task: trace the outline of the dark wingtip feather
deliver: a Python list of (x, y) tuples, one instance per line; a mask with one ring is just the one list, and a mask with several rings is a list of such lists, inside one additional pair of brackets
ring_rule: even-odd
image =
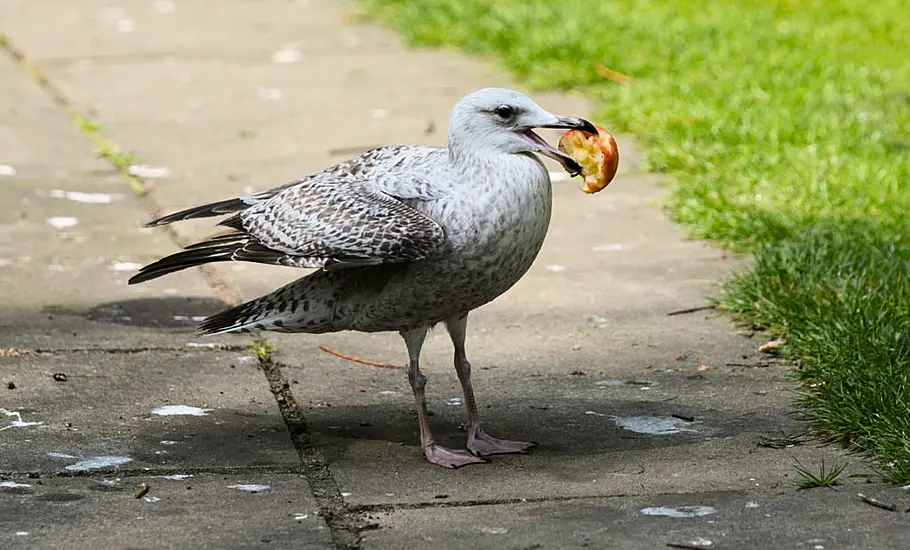
[(250, 204), (239, 198), (233, 198), (190, 208), (155, 219), (145, 224), (145, 227), (156, 227), (180, 221), (192, 219), (212, 217), (236, 212), (248, 208)]
[(242, 242), (230, 242), (226, 245), (216, 241), (213, 246), (201, 248), (194, 248), (185, 250), (172, 254), (142, 268), (128, 280), (128, 285), (136, 284), (157, 278), (170, 273), (212, 262), (230, 261), (237, 248), (243, 246)]

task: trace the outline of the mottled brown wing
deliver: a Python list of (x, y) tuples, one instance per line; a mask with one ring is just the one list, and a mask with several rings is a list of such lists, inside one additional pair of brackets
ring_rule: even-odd
[(327, 268), (416, 261), (427, 257), (437, 250), (444, 241), (444, 232), (436, 222), (399, 200), (385, 193), (374, 183), (352, 178), (318, 178), (288, 189), (261, 203), (254, 205), (226, 222), (227, 226), (240, 230), (249, 237), (250, 243), (234, 253), (234, 260), (262, 261), (271, 256), (273, 263), (313, 267), (315, 263)]

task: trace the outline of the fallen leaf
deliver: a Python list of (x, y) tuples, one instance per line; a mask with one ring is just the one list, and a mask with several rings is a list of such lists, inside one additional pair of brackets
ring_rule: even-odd
[(775, 353), (785, 342), (782, 340), (776, 339), (778, 340), (772, 340), (760, 346), (759, 351), (763, 353)]

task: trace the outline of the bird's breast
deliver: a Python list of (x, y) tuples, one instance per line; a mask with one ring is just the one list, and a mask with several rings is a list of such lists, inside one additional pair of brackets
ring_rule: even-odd
[(448, 241), (445, 253), (449, 267), (457, 273), (458, 283), (451, 288), (476, 296), (476, 300), (485, 303), (502, 293), (518, 281), (531, 266), (542, 246), (548, 230), (552, 206), (552, 190), (546, 170), (536, 158), (518, 157), (515, 163), (512, 177), (507, 181), (490, 180), (477, 182), (458, 201), (447, 208), (450, 218), (443, 223)]

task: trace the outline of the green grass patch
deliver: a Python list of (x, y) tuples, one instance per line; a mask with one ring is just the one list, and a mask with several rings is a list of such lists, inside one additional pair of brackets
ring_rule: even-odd
[[(672, 216), (698, 236), (756, 256), (756, 268), (727, 282), (723, 299), (743, 322), (787, 336), (789, 353), (803, 358), (801, 404), (822, 434), (871, 455), (884, 475), (896, 482), (910, 482), (910, 285), (907, 281), (910, 257), (910, 107), (910, 21), (908, 0), (865, 2), (805, 0), (678, 1), (510, 0), (359, 0), (365, 14), (397, 29), (414, 44), (457, 48), (494, 58), (535, 89), (578, 89), (597, 101), (596, 119), (611, 130), (633, 132), (646, 146), (648, 168), (668, 175), (673, 184), (667, 207)], [(602, 76), (599, 65), (632, 78), (623, 85)]]

